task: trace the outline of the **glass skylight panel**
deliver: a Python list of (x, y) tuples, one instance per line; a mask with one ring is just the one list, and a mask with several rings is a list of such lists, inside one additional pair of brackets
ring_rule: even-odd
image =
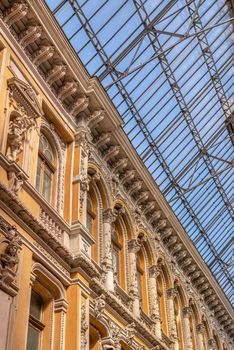
[[(68, 1), (55, 12), (55, 16), (79, 56), (91, 75), (101, 77), (107, 66), (122, 54), (126, 48), (126, 53), (113, 68), (121, 73), (141, 65), (139, 69), (115, 83), (116, 75), (109, 72), (101, 82), (104, 87), (114, 84), (106, 90), (123, 119), (123, 128), (158, 185), (169, 201), (176, 198), (170, 205), (206, 261), (213, 264), (211, 268), (232, 303), (234, 299), (234, 288), (229, 281), (230, 271), (223, 269), (223, 263), (218, 260), (218, 255), (221, 251), (226, 237), (233, 235), (233, 222), (215, 179), (208, 179), (213, 171), (220, 173), (217, 178), (233, 208), (234, 194), (232, 179), (234, 175), (234, 168), (228, 168), (222, 172), (233, 157), (233, 146), (225, 125), (225, 114), (217, 92), (217, 82), (212, 76), (215, 71), (209, 69), (202, 49), (204, 45), (203, 38), (208, 42), (223, 90), (232, 108), (234, 103), (233, 60), (233, 50), (232, 25), (227, 23), (205, 31), (199, 36), (193, 35), (166, 51), (164, 56), (152, 59), (162, 45), (164, 50), (181, 39), (173, 35), (145, 33), (137, 43), (132, 44), (138, 35), (144, 31), (149, 20), (153, 21), (153, 29), (182, 34), (188, 30), (191, 20), (185, 0), (170, 1), (164, 0), (157, 2), (150, 0), (142, 1), (143, 7), (138, 9), (132, 0), (109, 1), (105, 0), (75, 0), (82, 10), (88, 21), (81, 23)], [(198, 10), (201, 21), (196, 29), (209, 27), (227, 20), (234, 15), (227, 1), (204, 0)], [(188, 126), (189, 117), (193, 120), (196, 129), (199, 133), (202, 143), (210, 154), (223, 160), (211, 158), (207, 164), (203, 156), (197, 161), (200, 149), (196, 143), (197, 139)], [(154, 140), (172, 174), (178, 181), (178, 188), (174, 188), (165, 171), (149, 145)], [(178, 196), (180, 189), (196, 186), (191, 190), (183, 195), (188, 204), (197, 215), (197, 221), (189, 214), (187, 206)], [(85, 30), (88, 24), (104, 50), (104, 55), (91, 41)], [(48, 6), (54, 11), (62, 0), (47, 0)], [(221, 258), (228, 261), (234, 249), (233, 245), (227, 249)], [(146, 139), (138, 122), (140, 117), (151, 138)], [(189, 114), (182, 113), (181, 108), (185, 102), (189, 110)], [(170, 86), (175, 77), (178, 87)], [(203, 237), (200, 231), (201, 227), (207, 230)], [(178, 105), (178, 97), (183, 99), (182, 104)], [(191, 25), (190, 34), (195, 30)], [(189, 169), (182, 173), (189, 164)], [(169, 63), (170, 71), (166, 70)]]

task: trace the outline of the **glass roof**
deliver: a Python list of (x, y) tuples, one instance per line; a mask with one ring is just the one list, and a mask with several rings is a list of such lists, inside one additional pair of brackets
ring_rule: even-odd
[(231, 19), (233, 14), (231, 1), (223, 0), (88, 0), (46, 0), (47, 4), (76, 52), (91, 76), (97, 76), (107, 92), (123, 119), (123, 128), (125, 132), (167, 200), (200, 254), (213, 273), (232, 305), (234, 304), (234, 235), (233, 214), (234, 190), (233, 147), (234, 143), (233, 96), (233, 23)]

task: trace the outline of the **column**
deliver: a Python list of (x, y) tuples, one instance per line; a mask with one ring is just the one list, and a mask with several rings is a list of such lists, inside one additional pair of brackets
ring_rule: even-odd
[(90, 132), (87, 126), (84, 125), (79, 126), (75, 136), (74, 158), (72, 188), (72, 222), (80, 221), (86, 227), (86, 212), (87, 202), (88, 180), (88, 176), (87, 172), (88, 168), (88, 157), (90, 149)]
[(103, 222), (104, 244), (104, 253), (103, 266), (105, 270), (105, 287), (110, 291), (114, 291), (114, 275), (113, 270), (112, 243), (112, 224), (115, 220), (115, 216), (112, 209), (108, 209), (104, 210), (103, 215)]
[(198, 324), (196, 327), (197, 338), (198, 350), (205, 350), (204, 343), (204, 338), (205, 328), (203, 324)]
[(177, 292), (174, 288), (171, 288), (167, 289), (168, 310), (169, 316), (169, 324), (170, 332), (174, 342), (174, 350), (179, 350), (179, 345), (178, 338), (176, 321), (175, 316), (174, 302), (174, 298), (177, 294)]
[(157, 337), (161, 339), (162, 338), (162, 334), (161, 321), (159, 309), (159, 303), (157, 289), (157, 277), (159, 274), (158, 266), (154, 265), (149, 268), (149, 281), (150, 291), (151, 311), (151, 318), (154, 320), (155, 324), (155, 333)]
[(192, 350), (192, 342), (190, 326), (190, 319), (192, 312), (191, 308), (189, 307), (184, 307), (182, 311), (183, 316), (184, 320), (184, 334), (185, 340), (187, 347), (188, 350)]
[(133, 312), (134, 316), (139, 317), (140, 315), (140, 308), (139, 297), (137, 279), (136, 259), (136, 255), (140, 248), (139, 244), (138, 244), (136, 239), (132, 239), (131, 241), (128, 241), (129, 258), (130, 270), (130, 288), (129, 293), (131, 297), (132, 295), (133, 301)]

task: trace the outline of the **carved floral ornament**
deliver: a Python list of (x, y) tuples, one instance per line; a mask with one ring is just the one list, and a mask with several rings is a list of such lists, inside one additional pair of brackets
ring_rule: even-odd
[(21, 248), (22, 242), (20, 238), (17, 230), (15, 226), (9, 224), (5, 219), (0, 216), (0, 288), (8, 292), (9, 294), (14, 295), (16, 294), (17, 290), (16, 286), (14, 284), (18, 266), (19, 260), (18, 253)]

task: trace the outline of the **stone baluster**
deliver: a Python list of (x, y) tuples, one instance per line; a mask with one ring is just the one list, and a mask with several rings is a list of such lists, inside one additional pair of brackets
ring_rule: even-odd
[(151, 311), (151, 318), (154, 320), (155, 324), (155, 333), (157, 337), (161, 339), (162, 337), (161, 318), (160, 319), (159, 303), (157, 289), (157, 277), (160, 273), (158, 268), (155, 264), (149, 268), (149, 281), (150, 291)]
[(197, 338), (198, 350), (205, 350), (204, 341), (205, 328), (203, 324), (198, 324), (196, 327)]
[(188, 350), (192, 350), (192, 340), (190, 326), (190, 318), (192, 314), (192, 311), (190, 307), (184, 307), (182, 311), (183, 316), (184, 320), (184, 333), (185, 341), (187, 345), (187, 348)]
[(105, 209), (103, 213), (103, 222), (104, 244), (104, 255), (103, 264), (105, 271), (105, 286), (107, 290), (112, 291), (114, 290), (114, 275), (113, 270), (112, 243), (112, 238), (111, 236), (112, 224), (115, 220), (115, 216), (112, 209)]
[(168, 310), (169, 314), (169, 323), (170, 331), (172, 338), (174, 342), (174, 350), (179, 350), (179, 344), (177, 330), (175, 315), (174, 301), (174, 297), (177, 295), (177, 291), (173, 288), (168, 288), (170, 289), (167, 289)]
[(136, 239), (132, 239), (132, 240), (128, 242), (129, 257), (130, 271), (130, 288), (129, 293), (133, 299), (133, 312), (134, 316), (139, 317), (140, 315), (140, 307), (139, 296), (137, 280), (136, 256), (136, 255), (139, 250), (140, 250), (140, 246), (138, 243)]

